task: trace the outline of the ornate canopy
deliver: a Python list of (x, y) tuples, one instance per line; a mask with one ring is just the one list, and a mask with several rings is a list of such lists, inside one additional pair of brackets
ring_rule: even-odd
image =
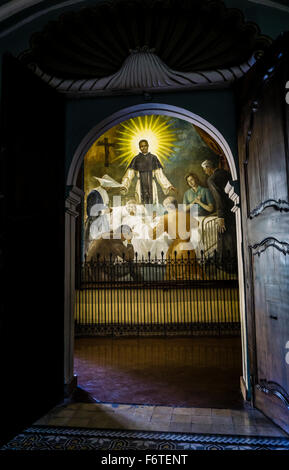
[(261, 35), (257, 25), (245, 21), (243, 15), (238, 9), (227, 9), (221, 0), (136, 0), (115, 0), (102, 2), (93, 7), (63, 14), (58, 21), (49, 22), (44, 29), (31, 37), (30, 48), (21, 58), (40, 76), (51, 85), (66, 93), (93, 94), (156, 91), (195, 87), (227, 86), (233, 81), (243, 75), (253, 64), (258, 56), (262, 54), (271, 42), (269, 38)]

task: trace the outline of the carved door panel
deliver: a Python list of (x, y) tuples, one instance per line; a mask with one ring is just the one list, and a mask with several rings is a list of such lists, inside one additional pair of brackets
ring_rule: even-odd
[(288, 116), (285, 99), (285, 84), (289, 78), (288, 69), (288, 56), (284, 55), (288, 47), (288, 37), (284, 36), (275, 42), (269, 52), (256, 67), (247, 74), (237, 88), (237, 95), (239, 103), (239, 135), (238, 142), (239, 148), (244, 259), (245, 263), (245, 277), (250, 367), (254, 405), (261, 410), (284, 429), (289, 431), (289, 365), (286, 361), (287, 347), (289, 338), (289, 231), (288, 158)]
[(63, 361), (64, 245), (64, 175), (65, 103), (59, 95), (12, 56), (5, 56), (3, 62), (1, 140), (2, 148), (1, 161), (4, 176), (3, 187), (4, 221), (3, 225), (4, 239), (4, 281), (1, 294), (4, 301), (0, 322), (1, 373), (3, 381), (0, 393), (1, 402), (8, 412), (6, 417), (4, 408), (1, 414), (1, 427), (2, 439), (6, 439), (28, 426), (54, 406), (63, 396)]

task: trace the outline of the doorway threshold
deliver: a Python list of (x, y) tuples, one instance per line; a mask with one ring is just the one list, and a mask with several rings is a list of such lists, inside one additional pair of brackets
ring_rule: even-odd
[(288, 435), (256, 409), (251, 408), (239, 410), (210, 408), (196, 408), (165, 406), (140, 405), (107, 403), (69, 403), (58, 406), (45, 416), (33, 424), (35, 425), (95, 429), (114, 430), (154, 431), (159, 432), (204, 434), (213, 435), (250, 436), (275, 437), (288, 437)]

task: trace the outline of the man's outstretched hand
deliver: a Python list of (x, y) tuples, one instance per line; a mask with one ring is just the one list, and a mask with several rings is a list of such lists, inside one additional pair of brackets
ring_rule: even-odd
[(217, 220), (217, 224), (218, 232), (223, 233), (227, 230), (226, 229), (225, 223), (223, 218), (218, 218)]

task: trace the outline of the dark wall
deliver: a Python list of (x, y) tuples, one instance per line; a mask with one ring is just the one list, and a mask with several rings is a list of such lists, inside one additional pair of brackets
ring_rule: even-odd
[[(211, 91), (199, 91), (168, 93), (153, 95), (149, 102), (155, 103), (166, 104), (183, 108), (200, 116), (214, 125), (227, 141), (235, 158), (237, 164), (237, 150), (236, 131), (235, 108), (232, 90), (213, 90)], [(76, 149), (88, 132), (103, 120), (111, 115), (124, 108), (131, 106), (148, 103), (141, 94), (137, 96), (130, 96), (108, 97), (90, 99), (72, 100), (67, 102), (67, 125), (66, 130), (67, 134), (66, 159), (66, 172), (68, 172), (69, 167)]]

